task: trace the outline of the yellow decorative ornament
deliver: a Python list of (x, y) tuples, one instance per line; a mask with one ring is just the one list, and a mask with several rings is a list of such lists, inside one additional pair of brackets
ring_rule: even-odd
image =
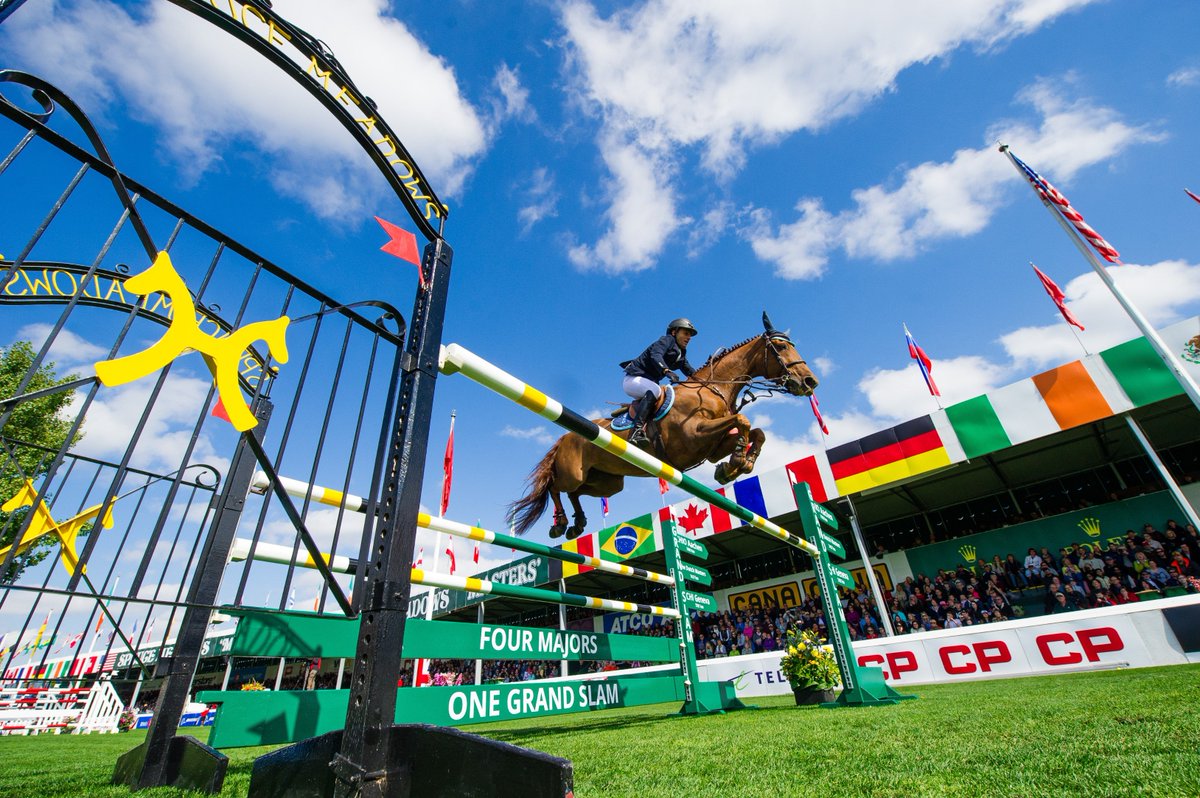
[[(63, 566), (72, 577), (79, 565), (79, 556), (76, 547), (76, 541), (83, 526), (94, 519), (100, 511), (102, 504), (91, 507), (63, 523), (55, 522), (44, 502), (39, 500), (33, 512), (34, 516), (21, 540), (17, 545), (17, 553), (21, 554), (30, 548), (37, 539), (48, 534), (57, 535), (61, 546), (60, 557)], [(33, 505), (36, 493), (31, 481), (27, 479), (21, 489), (0, 507), (4, 512), (11, 512), (21, 507)], [(100, 524), (108, 530), (113, 526), (111, 504)], [(5, 558), (12, 546), (7, 546), (0, 550), (0, 562)], [(86, 565), (81, 571), (86, 574)]]
[(262, 340), (278, 363), (287, 363), (286, 329), (290, 320), (286, 315), (273, 320), (253, 322), (219, 338), (200, 330), (194, 302), (187, 286), (174, 269), (168, 253), (160, 251), (150, 268), (125, 280), (124, 288), (134, 294), (145, 296), (157, 292), (168, 295), (173, 312), (170, 325), (160, 340), (141, 352), (95, 364), (96, 374), (104, 385), (112, 387), (128, 383), (161, 369), (180, 355), (192, 351), (200, 352), (214, 378), (219, 396), (231, 423), (240, 433), (252, 429), (257, 423), (240, 390), (238, 365), (244, 353), (254, 341)]

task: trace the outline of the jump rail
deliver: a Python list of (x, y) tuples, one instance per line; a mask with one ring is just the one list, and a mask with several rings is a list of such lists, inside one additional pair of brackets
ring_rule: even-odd
[(461, 577), (447, 574), (427, 572), (419, 568), (413, 568), (411, 572), (412, 583), (454, 590), (486, 594), (557, 604), (564, 604), (593, 609), (601, 609), (619, 612), (649, 614), (673, 618), (681, 617), (679, 611), (673, 608), (600, 598), (571, 593), (512, 585), (469, 577)]
[[(590, 567), (595, 570), (670, 586), (676, 581), (668, 575), (542, 544), (419, 512), (417, 523), (420, 527), (474, 541), (502, 545), (525, 552)], [(312, 501), (361, 513), (366, 509), (366, 500), (357, 496), (288, 478), (280, 477), (280, 484), (288, 494), (300, 498), (311, 497)], [(313, 558), (302, 552), (294, 555), (291, 547), (261, 542), (254, 548), (253, 559), (283, 564), (293, 564), (304, 567), (314, 567)], [(327, 552), (324, 557), (331, 570), (344, 573), (354, 573), (357, 561), (340, 555), (330, 558)], [(234, 562), (250, 558), (250, 540), (239, 538), (235, 542), (231, 557)], [(270, 485), (264, 472), (257, 472), (250, 488), (257, 493), (264, 493)]]
[(818, 547), (800, 536), (793, 534), (702, 484), (680, 471), (625, 441), (541, 392), (459, 345), (441, 346), (438, 369), (445, 375), (459, 373), (569, 431), (576, 433), (595, 445), (650, 474), (656, 476), (721, 509), (763, 532), (815, 556), (820, 554)]

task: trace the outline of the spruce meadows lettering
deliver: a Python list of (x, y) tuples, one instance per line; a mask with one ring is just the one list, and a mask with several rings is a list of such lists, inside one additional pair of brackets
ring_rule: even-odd
[[(116, 305), (137, 306), (143, 311), (169, 324), (174, 317), (171, 300), (166, 294), (156, 292), (143, 296), (127, 296), (123, 289), (123, 278), (105, 274), (94, 274), (88, 279), (84, 279), (85, 275), (65, 268), (24, 268), (16, 270), (0, 292), (0, 302), (7, 298), (37, 302), (38, 297), (67, 301), (76, 296)], [(253, 388), (261, 381), (263, 366), (255, 356), (248, 351), (243, 353), (239, 362), (239, 375), (246, 385)], [(216, 319), (196, 309), (196, 324), (199, 331), (215, 338), (222, 338), (231, 334)]]
[(413, 200), (421, 205), (426, 221), (442, 217), (442, 208), (426, 193), (411, 163), (399, 157), (397, 144), (388, 133), (375, 139), (378, 120), (369, 107), (364, 108), (363, 98), (356, 98), (347, 86), (340, 86), (332, 80), (333, 74), (316, 56), (304, 52), (285, 31), (279, 29), (273, 19), (269, 19), (256, 7), (231, 0), (207, 0), (211, 7), (228, 14), (230, 18), (247, 30), (280, 50), (298, 67), (305, 70), (331, 96), (351, 114), (354, 122), (360, 126), (409, 192)]

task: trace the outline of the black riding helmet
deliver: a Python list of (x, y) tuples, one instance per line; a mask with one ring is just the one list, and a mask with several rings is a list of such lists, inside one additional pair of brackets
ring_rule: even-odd
[(694, 335), (698, 335), (698, 331), (687, 318), (680, 317), (670, 322), (667, 328), (667, 333), (671, 334), (677, 329), (682, 329), (690, 332)]

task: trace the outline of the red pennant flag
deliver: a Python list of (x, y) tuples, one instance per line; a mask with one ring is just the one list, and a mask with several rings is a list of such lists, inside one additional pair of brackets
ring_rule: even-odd
[(389, 236), (390, 240), (379, 249), (384, 252), (411, 263), (417, 266), (419, 279), (421, 288), (425, 288), (425, 281), (415, 235), (375, 215), (376, 220)]
[(449, 574), (454, 575), (456, 571), (456, 559), (453, 547), (453, 539), (451, 538), (448, 542), (445, 552), (449, 559)]
[(660, 477), (658, 479), (660, 494), (666, 494), (669, 489), (669, 484), (665, 479)]
[(810, 404), (813, 413), (823, 434), (829, 435), (829, 431), (824, 421), (821, 413), (819, 409), (819, 404), (815, 394), (809, 394)]
[(480, 555), (478, 543), (475, 543), (473, 551), (473, 563), (478, 564)]
[(1200, 204), (1200, 196), (1197, 196), (1196, 194), (1185, 188), (1185, 193), (1194, 200)]
[(1030, 263), (1047, 293), (1052, 299), (1066, 321), (1081, 330), (1086, 329), (1065, 305), (1065, 295), (1054, 281), (1045, 274), (1034, 264)]
[(211, 411), (211, 415), (230, 423), (232, 422), (226, 410), (220, 397), (218, 396), (217, 400)]
[(452, 412), (450, 429), (443, 462), (444, 475), (443, 480), (439, 515), (444, 516), (448, 507), (450, 496), (453, 468), (454, 434), (454, 424), (455, 416)]

